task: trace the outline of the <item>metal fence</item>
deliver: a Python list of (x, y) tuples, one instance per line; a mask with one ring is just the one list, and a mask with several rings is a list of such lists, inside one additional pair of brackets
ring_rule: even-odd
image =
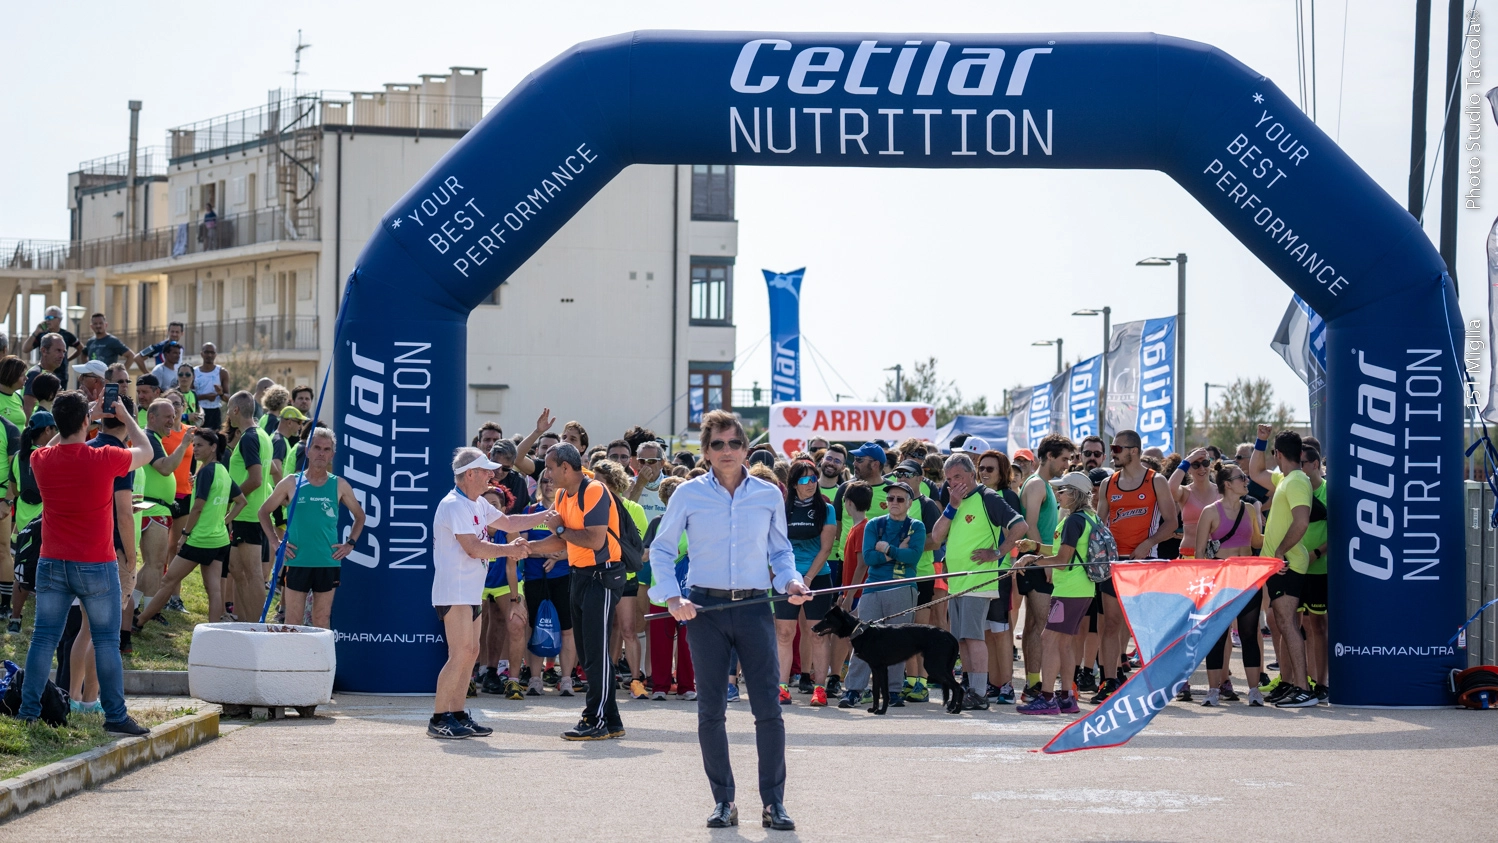
[[(1498, 598), (1498, 530), (1493, 529), (1490, 518), (1496, 500), (1485, 482), (1465, 481), (1466, 509), (1465, 523), (1467, 543), (1467, 618), (1489, 601)], [(1486, 612), (1466, 630), (1466, 647), (1469, 666), (1498, 664), (1498, 606)]]
[[(185, 350), (184, 359), (195, 358), (204, 343), (212, 342), (222, 354), (238, 348), (247, 348), (265, 351), (314, 350), (318, 349), (317, 316), (270, 316), (208, 322), (197, 322), (186, 325), (183, 338)], [(163, 326), (142, 331), (129, 331), (116, 334), (129, 347), (136, 350), (163, 340), (167, 335), (167, 328)]]

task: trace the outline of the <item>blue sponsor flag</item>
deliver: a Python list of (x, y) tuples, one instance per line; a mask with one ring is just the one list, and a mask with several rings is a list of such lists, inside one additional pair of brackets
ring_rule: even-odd
[(779, 273), (762, 269), (768, 288), (770, 312), (770, 330), (772, 345), (772, 403), (801, 401), (800, 370), (799, 293), (805, 270), (801, 268), (787, 273)]
[(1175, 316), (1165, 318), (1145, 320), (1139, 342), (1138, 379), (1138, 409), (1136, 429), (1142, 439), (1141, 448), (1159, 447), (1166, 454), (1175, 450), (1174, 403), (1178, 398), (1175, 394), (1176, 344), (1176, 329)]
[(1048, 382), (1031, 387), (1025, 422), (1028, 443), (1025, 447), (1034, 447), (1053, 430), (1053, 406), (1055, 397), (1054, 382)]
[(1061, 730), (1043, 749), (1046, 754), (1120, 746), (1142, 730), (1173, 698), (1248, 601), (1258, 599), (1260, 586), (1284, 563), (1271, 557), (1237, 557), (1226, 560), (1174, 560), (1167, 562), (1116, 563), (1112, 567), (1113, 583), (1138, 645), (1143, 667), (1129, 678), (1106, 702)]
[(1065, 429), (1069, 438), (1076, 442), (1087, 436), (1099, 435), (1098, 427), (1099, 393), (1101, 382), (1103, 358), (1101, 354), (1074, 364), (1067, 372)]

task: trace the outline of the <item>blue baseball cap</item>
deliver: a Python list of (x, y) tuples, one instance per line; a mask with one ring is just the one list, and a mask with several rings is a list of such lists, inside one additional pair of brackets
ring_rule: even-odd
[(850, 459), (865, 458), (871, 458), (877, 460), (882, 466), (886, 461), (886, 455), (884, 449), (877, 444), (871, 442), (867, 442), (849, 454)]
[(48, 427), (55, 427), (56, 423), (52, 413), (44, 410), (38, 410), (31, 415), (28, 424), (29, 430), (38, 431)]

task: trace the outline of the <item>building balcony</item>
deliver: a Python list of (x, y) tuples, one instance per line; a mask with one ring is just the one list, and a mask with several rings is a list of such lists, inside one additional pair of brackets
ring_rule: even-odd
[[(212, 342), (222, 354), (237, 350), (252, 350), (264, 352), (318, 351), (318, 318), (314, 316), (277, 316), (186, 323), (184, 333), (185, 359), (195, 359), (204, 343)], [(131, 349), (138, 350), (167, 338), (167, 327), (161, 326), (141, 331), (119, 331), (115, 334)], [(15, 343), (26, 338), (12, 337), (12, 348), (19, 348)]]
[(136, 236), (126, 235), (72, 242), (60, 241), (0, 240), (0, 268), (58, 271), (81, 270), (174, 259), (278, 241), (319, 241), (317, 219), (303, 225), (300, 234), (282, 208), (266, 208), (253, 211), (220, 217), (211, 224), (201, 221), (153, 229)]

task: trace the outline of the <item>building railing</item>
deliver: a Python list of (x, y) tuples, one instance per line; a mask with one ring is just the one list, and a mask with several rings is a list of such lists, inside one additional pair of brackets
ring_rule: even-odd
[(123, 235), (76, 242), (0, 240), (0, 268), (23, 268), (53, 270), (79, 270), (196, 254), (268, 242), (294, 240), (318, 240), (319, 234), (316, 218), (304, 224), (300, 237), (283, 208), (266, 208), (238, 214), (219, 217), (211, 223), (202, 220), (154, 229), (135, 236)]
[[(77, 172), (87, 176), (96, 176), (123, 179), (127, 178), (129, 165), (129, 151), (80, 162)], [(137, 149), (137, 177), (144, 177), (165, 175), (167, 168), (167, 148), (163, 146), (149, 146)]]
[[(317, 316), (271, 316), (188, 323), (183, 333), (184, 360), (197, 360), (203, 343), (212, 342), (222, 355), (237, 349), (253, 349), (262, 351), (313, 350), (318, 349)], [(115, 332), (130, 349), (138, 350), (164, 340), (168, 335), (167, 328), (163, 326), (139, 331)]]
[(324, 91), (283, 98), (255, 108), (242, 110), (173, 128), (168, 133), (169, 155), (174, 160), (252, 143), (271, 143), (286, 133), (318, 126), (447, 130), (466, 130), (472, 128), (499, 99), (468, 96), (441, 96), (425, 94), (417, 90), (401, 90), (398, 86), (391, 90), (376, 92)]

